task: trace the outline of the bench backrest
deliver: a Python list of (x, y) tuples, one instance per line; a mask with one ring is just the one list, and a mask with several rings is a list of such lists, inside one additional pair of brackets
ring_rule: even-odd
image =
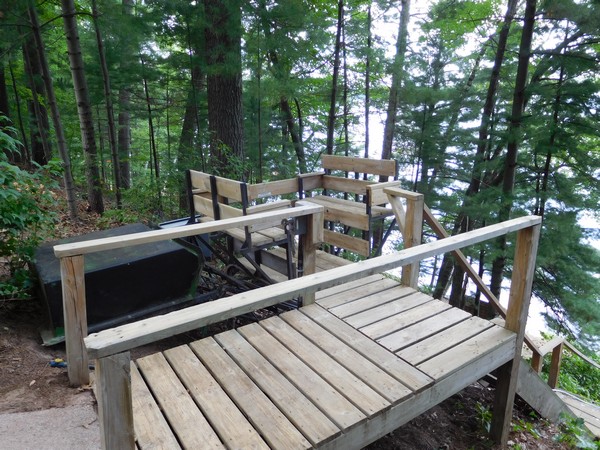
[(356, 157), (352, 157), (328, 155), (321, 155), (321, 164), (328, 174), (331, 171), (353, 172), (359, 174), (379, 175), (391, 177), (395, 179), (397, 176), (397, 161), (393, 160), (382, 160)]

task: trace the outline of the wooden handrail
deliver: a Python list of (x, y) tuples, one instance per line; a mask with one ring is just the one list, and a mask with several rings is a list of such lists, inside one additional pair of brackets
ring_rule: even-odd
[(100, 358), (126, 351), (132, 348), (233, 317), (246, 312), (266, 307), (297, 296), (303, 296), (360, 278), (383, 272), (416, 262), (429, 257), (492, 239), (499, 236), (539, 225), (540, 217), (530, 216), (515, 219), (458, 235), (406, 249), (394, 254), (377, 257), (269, 286), (238, 294), (217, 301), (194, 306), (178, 311), (92, 334), (84, 340), (91, 358)]
[[(272, 223), (277, 226), (282, 220), (304, 216), (312, 216), (322, 221), (323, 207), (309, 203), (298, 201), (296, 207), (210, 222), (188, 225), (176, 228), (163, 229), (133, 234), (58, 245), (54, 247), (54, 253), (60, 260), (63, 300), (63, 307), (65, 334), (65, 341), (68, 363), (68, 372), (70, 383), (75, 386), (89, 384), (88, 355), (84, 345), (84, 339), (87, 335), (87, 321), (84, 267), (84, 255), (96, 252), (191, 236), (258, 224)], [(322, 228), (310, 225), (315, 220), (309, 220), (309, 228), (311, 234), (306, 240), (314, 254), (315, 242), (322, 242)], [(304, 273), (310, 273), (314, 268), (314, 256), (307, 252)], [(304, 300), (309, 303), (313, 298), (309, 295)]]

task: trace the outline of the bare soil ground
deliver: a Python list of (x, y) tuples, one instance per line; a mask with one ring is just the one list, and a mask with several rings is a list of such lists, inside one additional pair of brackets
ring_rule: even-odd
[[(43, 308), (39, 299), (0, 301), (0, 414), (34, 411), (96, 403), (89, 388), (79, 389), (68, 387), (67, 369), (51, 367), (49, 362), (55, 358), (65, 358), (64, 346), (42, 347), (38, 331), (44, 324)], [(432, 449), (497, 449), (486, 437), (485, 429), (493, 399), (493, 389), (476, 383), (368, 447), (373, 450), (404, 449), (409, 450)], [(533, 417), (529, 408), (523, 402), (517, 402), (514, 417), (515, 430), (511, 434), (510, 447), (524, 449), (567, 449), (567, 445), (555, 442), (554, 437), (560, 434), (556, 426)], [(83, 221), (74, 225), (64, 218), (59, 236), (88, 233), (97, 229), (95, 216), (83, 215)], [(138, 357), (161, 348), (196, 339), (201, 336), (191, 333), (153, 346), (137, 350), (132, 357)]]

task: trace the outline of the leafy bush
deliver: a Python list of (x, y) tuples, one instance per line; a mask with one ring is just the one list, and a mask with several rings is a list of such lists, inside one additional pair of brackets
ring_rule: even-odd
[(50, 189), (56, 187), (56, 182), (52, 180), (53, 171), (57, 168), (57, 164), (49, 164), (47, 168), (36, 167), (36, 172), (28, 172), (8, 162), (7, 152), (18, 152), (20, 143), (4, 131), (0, 130), (0, 261), (4, 269), (2, 273), (3, 277), (0, 281), (0, 295), (5, 296), (25, 295), (21, 293), (31, 287), (31, 279), (28, 265), (32, 260), (35, 249), (50, 229), (55, 220), (55, 214), (52, 210), (56, 202)]

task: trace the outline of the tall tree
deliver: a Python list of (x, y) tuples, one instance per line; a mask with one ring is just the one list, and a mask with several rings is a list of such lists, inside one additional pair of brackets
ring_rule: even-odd
[(70, 156), (67, 146), (62, 123), (55, 94), (52, 78), (46, 56), (39, 23), (36, 7), (33, 0), (29, 0), (28, 11), (33, 35), (36, 43), (38, 56), (50, 108), (60, 156), (62, 161), (63, 169), (63, 177), (69, 214), (72, 219), (76, 219), (78, 215), (74, 183), (71, 168)]
[[(242, 28), (241, 23), (241, 4), (239, 0), (208, 0), (205, 2), (206, 26), (205, 32), (207, 64), (208, 119), (209, 126), (211, 157), (218, 171), (225, 172), (227, 168), (229, 156), (244, 159), (243, 132), (242, 82), (241, 49)], [(243, 174), (235, 174), (235, 176), (243, 176)]]
[(344, 16), (344, 4), (343, 0), (338, 0), (336, 36), (335, 41), (333, 70), (331, 90), (329, 111), (327, 123), (327, 131), (326, 154), (331, 155), (333, 154), (336, 111), (339, 72), (340, 64), (341, 40)]
[[(528, 72), (535, 21), (536, 7), (536, 0), (526, 0), (524, 21), (519, 50), (517, 71), (508, 134), (507, 153), (504, 161), (502, 191), (502, 197), (498, 217), (499, 222), (505, 221), (509, 219), (513, 201), (513, 195), (517, 166), (518, 149), (521, 138), (521, 131), (525, 101), (525, 91), (527, 84)], [(491, 276), (490, 290), (498, 297), (500, 293), (505, 263), (506, 235), (498, 240), (500, 254), (493, 262)]]
[[(401, 87), (404, 76), (404, 64), (408, 38), (408, 25), (410, 17), (410, 0), (401, 0), (402, 9), (400, 16), (396, 45), (396, 51), (393, 63), (391, 69), (392, 83), (390, 88), (384, 132), (382, 151), (382, 159), (390, 159), (392, 155), (392, 150), (397, 119), (397, 112)], [(380, 181), (387, 181), (387, 177), (380, 177)]]
[(113, 170), (114, 188), (117, 208), (121, 210), (122, 204), (120, 183), (121, 185), (120, 164), (118, 154), (116, 130), (112, 97), (112, 92), (109, 73), (106, 58), (102, 36), (98, 20), (99, 13), (96, 0), (92, 0), (92, 17), (98, 49), (103, 82), (105, 105), (106, 105), (107, 123), (110, 152), (113, 165)]
[[(123, 83), (119, 88), (118, 99), (119, 108), (118, 119), (118, 141), (120, 188), (129, 189), (131, 185), (130, 152), (131, 131), (130, 112), (131, 87), (127, 83)], [(120, 70), (126, 73), (130, 71), (135, 52), (132, 48), (132, 40), (130, 36), (125, 33), (131, 28), (127, 26), (121, 30), (120, 37)], [(131, 19), (133, 16), (134, 0), (122, 0), (121, 10), (124, 19)]]
[(90, 210), (99, 214), (104, 213), (104, 205), (97, 156), (97, 151), (94, 130), (93, 118), (83, 60), (79, 39), (76, 16), (76, 12), (74, 0), (61, 0), (64, 28), (66, 36), (68, 53), (76, 100), (81, 132), (82, 145), (85, 155), (87, 190), (88, 199)]

